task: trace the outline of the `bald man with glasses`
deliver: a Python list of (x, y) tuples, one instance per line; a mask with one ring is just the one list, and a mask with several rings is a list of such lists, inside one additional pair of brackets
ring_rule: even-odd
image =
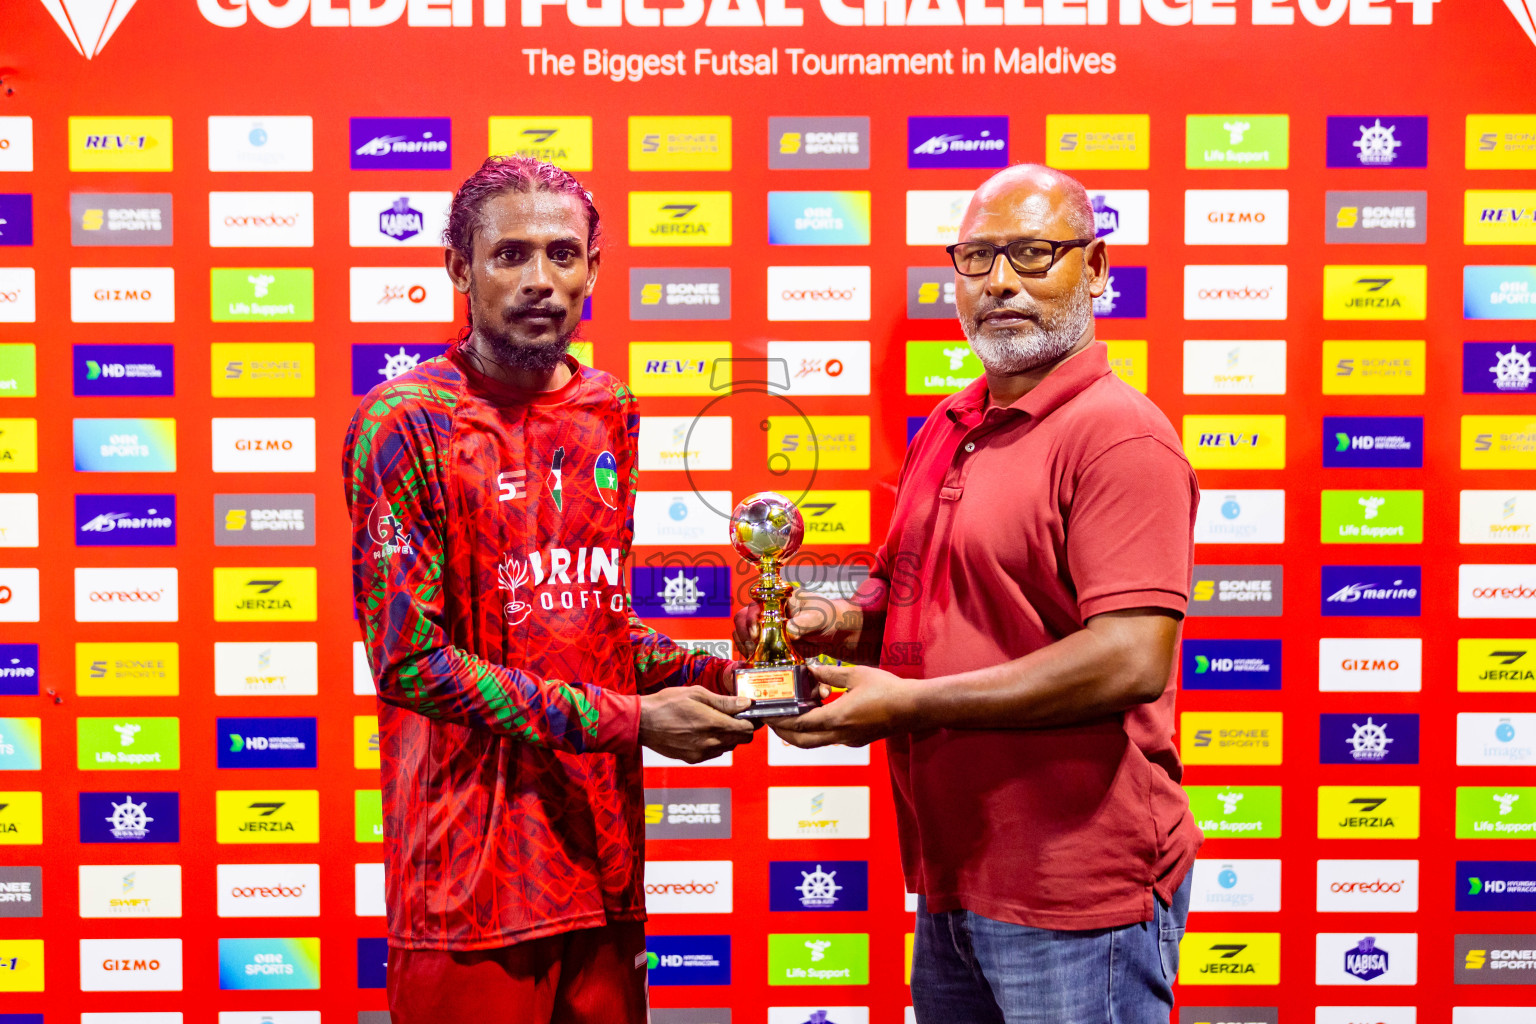
[[(986, 375), (939, 404), (913, 439), (902, 469), (890, 531), (868, 582), (850, 600), (798, 602), (791, 625), (800, 646), (854, 663), (814, 669), (823, 684), (848, 688), (841, 698), (802, 716), (770, 723), (785, 740), (802, 748), (887, 740), (906, 884), (919, 897), (911, 984), (919, 1024), (1167, 1024), (1189, 899), (1190, 871), (1202, 839), (1179, 783), (1183, 771), (1174, 744), (1175, 653), (1189, 594), (1198, 485), (1171, 424), (1149, 400), (1114, 375), (1094, 331), (1092, 303), (1109, 282), (1109, 259), (1082, 184), (1050, 168), (1022, 164), (999, 173), (976, 190), (952, 247), (959, 321)], [(738, 631), (750, 637), (756, 626), (749, 610), (738, 618)]]

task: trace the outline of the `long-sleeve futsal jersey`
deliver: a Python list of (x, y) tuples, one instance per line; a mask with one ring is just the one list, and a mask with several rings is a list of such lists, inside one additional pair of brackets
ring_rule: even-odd
[(618, 379), (569, 360), (574, 376), (557, 391), (534, 393), (513, 390), (473, 370), (457, 347), (372, 390), (351, 421), (344, 457), (344, 483), (352, 520), (354, 593), (378, 692), (388, 927), (391, 944), (407, 948), (461, 950), (493, 948), (608, 922), (644, 919), (642, 777), (638, 744), (639, 696), (664, 686), (697, 683), (719, 691), (730, 663), (681, 649), (632, 617), (622, 570), (633, 536), (638, 418), (635, 398)]

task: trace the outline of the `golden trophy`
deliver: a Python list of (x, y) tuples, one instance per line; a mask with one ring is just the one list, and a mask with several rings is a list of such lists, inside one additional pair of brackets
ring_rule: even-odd
[(764, 719), (798, 715), (820, 704), (818, 684), (800, 655), (793, 648), (785, 630), (785, 608), (796, 586), (782, 579), (779, 569), (801, 544), (804, 534), (803, 517), (792, 501), (776, 492), (758, 492), (743, 499), (734, 509), (729, 524), (732, 545), (743, 558), (759, 566), (761, 575), (750, 595), (762, 606), (757, 644), (749, 659), (750, 667), (735, 670), (736, 695), (751, 698), (754, 704), (735, 716), (742, 719)]

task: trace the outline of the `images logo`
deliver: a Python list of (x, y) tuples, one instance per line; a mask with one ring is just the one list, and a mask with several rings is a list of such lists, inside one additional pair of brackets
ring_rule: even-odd
[(774, 861), (769, 863), (770, 909), (774, 911), (862, 911), (868, 909), (868, 861)]
[(1186, 167), (1190, 169), (1205, 168), (1236, 169), (1287, 169), (1289, 115), (1241, 115), (1186, 115)]
[(107, 495), (77, 494), (75, 498), (75, 533), (77, 546), (123, 547), (128, 546), (174, 546), (176, 542), (176, 497), (171, 494), (146, 495), (120, 494)]
[(1415, 714), (1378, 714), (1323, 714), (1320, 719), (1319, 764), (1419, 764), (1419, 716)]
[(1278, 933), (1189, 932), (1185, 935), (1180, 945), (1182, 962), (1177, 979), (1184, 985), (1274, 985), (1279, 983), (1280, 953)]
[(309, 115), (295, 116), (212, 116), (208, 117), (209, 170), (215, 172), (266, 172), (289, 171), (308, 172), (313, 170), (313, 121)]
[[(172, 119), (168, 117), (89, 117), (71, 116), (68, 121), (69, 170), (74, 172), (117, 171), (168, 172), (172, 170)], [(86, 6), (79, 0), (71, 0), (75, 5)]]
[(352, 170), (449, 170), (452, 166), (450, 119), (425, 117), (395, 118), (353, 117), (350, 121), (349, 133), (350, 165)]
[(1464, 266), (1463, 283), (1464, 319), (1536, 319), (1536, 266), (1469, 266)]
[(1277, 859), (1260, 859), (1250, 860), (1224, 859), (1199, 861), (1194, 865), (1190, 904), (1195, 909), (1222, 912), (1279, 912), (1280, 906), (1281, 862)]
[(1322, 615), (1327, 616), (1401, 616), (1414, 617), (1420, 615), (1421, 593), (1421, 567), (1409, 565), (1375, 565), (1349, 566), (1325, 565), (1320, 567), (1322, 578)]
[(1335, 417), (1325, 416), (1323, 420), (1323, 466), (1330, 468), (1371, 468), (1375, 467), (1418, 468), (1423, 466), (1423, 417)]
[(44, 5), (77, 53), (90, 60), (100, 53), (135, 4), (136, 0), (119, 0), (105, 5), (84, 0), (45, 0)]
[(490, 155), (511, 155), (529, 157), (550, 163), (572, 172), (591, 172), (593, 164), (592, 121), (590, 116), (518, 117), (491, 116), (489, 120)]
[(1420, 832), (1420, 792), (1418, 786), (1377, 786), (1367, 787), (1319, 786), (1318, 791), (1318, 838), (1388, 838), (1417, 839)]
[(1457, 716), (1457, 764), (1494, 766), (1527, 765), (1536, 761), (1536, 748), (1530, 744), (1536, 733), (1536, 716), (1528, 714), (1474, 713), (1461, 712)]
[(1205, 640), (1185, 638), (1182, 643), (1181, 684), (1187, 690), (1280, 690), (1282, 683), (1282, 644), (1280, 640), (1249, 639)]
[(870, 240), (870, 193), (866, 191), (826, 192), (770, 192), (768, 196), (769, 245), (868, 245)]
[(1328, 191), (1326, 195), (1325, 224), (1325, 242), (1329, 244), (1423, 244), (1427, 238), (1427, 193), (1422, 191)]
[(1001, 168), (1009, 165), (1008, 117), (1004, 116), (958, 116), (952, 117), (908, 116), (907, 123), (908, 168)]
[(1366, 116), (1331, 116), (1327, 118), (1327, 166), (1331, 168), (1362, 167), (1427, 167), (1427, 116)]
[(732, 166), (731, 118), (726, 116), (661, 117), (649, 116), (629, 116), (628, 121), (628, 170), (633, 171), (730, 171)]
[(732, 242), (731, 192), (727, 191), (677, 192), (633, 192), (628, 193), (629, 244), (633, 246), (729, 246)]
[(1226, 543), (1279, 544), (1285, 541), (1285, 492), (1281, 490), (1246, 490), (1231, 489), (1211, 494), (1201, 504), (1196, 517), (1195, 544), (1222, 544)]
[(1325, 320), (1422, 320), (1426, 318), (1427, 302), (1427, 268), (1422, 265), (1324, 265), (1323, 315)]
[(148, 792), (133, 790), (129, 791), (82, 792), (78, 795), (80, 843), (179, 843), (179, 794), (175, 792)]
[(1286, 436), (1286, 419), (1284, 415), (1220, 416), (1185, 415), (1183, 419), (1183, 443), (1192, 466), (1202, 469), (1285, 469)]
[(629, 314), (630, 320), (728, 320), (731, 316), (731, 268), (635, 268), (630, 268)]
[(768, 167), (773, 170), (869, 169), (869, 117), (769, 117)]

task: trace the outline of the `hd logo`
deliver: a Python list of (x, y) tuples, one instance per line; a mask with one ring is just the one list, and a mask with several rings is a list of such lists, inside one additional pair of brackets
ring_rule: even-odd
[(1279, 933), (1190, 932), (1185, 935), (1180, 945), (1181, 965), (1177, 979), (1184, 985), (1274, 985), (1279, 983), (1280, 956)]
[(585, 116), (545, 117), (493, 117), (489, 119), (490, 154), (498, 156), (513, 155), (542, 160), (572, 172), (591, 172), (593, 165), (592, 118)]
[(318, 843), (318, 790), (218, 790), (216, 794), (216, 841), (222, 844)]
[(728, 246), (732, 244), (732, 218), (731, 195), (730, 191), (703, 191), (699, 192), (632, 192), (628, 194), (629, 244), (633, 246)]
[(214, 567), (214, 620), (222, 622), (313, 622), (317, 620), (317, 570), (313, 567)]

